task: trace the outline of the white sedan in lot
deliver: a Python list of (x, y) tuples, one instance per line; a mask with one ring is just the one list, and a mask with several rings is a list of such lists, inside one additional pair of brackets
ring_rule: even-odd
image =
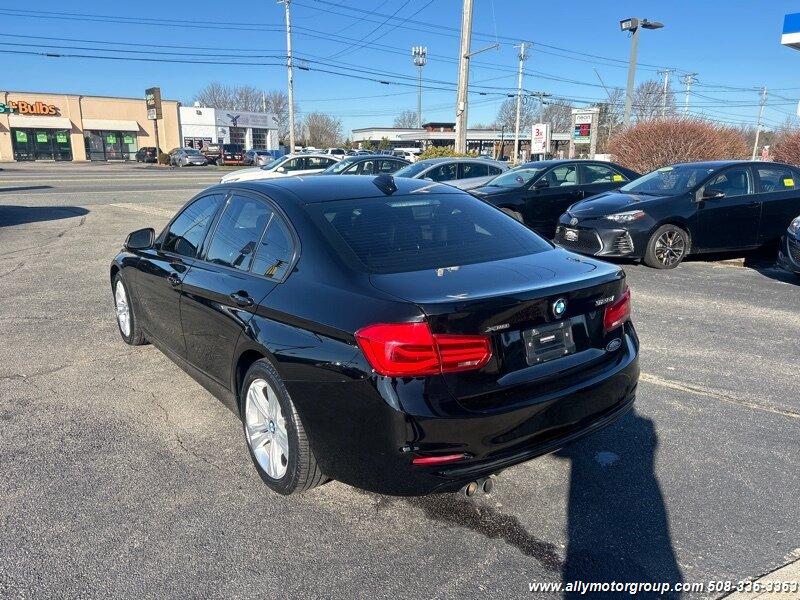
[(264, 166), (237, 170), (227, 174), (220, 179), (220, 183), (230, 183), (243, 181), (258, 180), (318, 173), (340, 160), (339, 156), (318, 153), (310, 154), (289, 154), (279, 158)]

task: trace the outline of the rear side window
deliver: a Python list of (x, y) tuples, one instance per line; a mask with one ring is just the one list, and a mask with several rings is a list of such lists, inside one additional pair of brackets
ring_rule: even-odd
[(620, 173), (609, 167), (602, 165), (588, 165), (582, 165), (583, 171), (583, 179), (584, 184), (617, 183), (628, 181), (627, 177), (625, 177)]
[(787, 167), (773, 166), (757, 166), (757, 170), (760, 181), (761, 188), (761, 192), (774, 192), (792, 190), (796, 188), (800, 182), (798, 182), (794, 172)]
[(499, 260), (549, 250), (551, 246), (523, 225), (487, 204), (464, 194), (445, 194), (422, 197), (406, 196), (394, 198), (367, 198), (305, 205), (323, 234), (344, 260), (360, 270), (376, 273), (393, 273), (443, 268)]
[(266, 231), (259, 244), (252, 270), (253, 273), (279, 280), (285, 278), (294, 250), (291, 235), (280, 217), (276, 216), (272, 217)]
[(271, 209), (262, 202), (252, 198), (237, 196), (233, 196), (229, 201), (215, 229), (206, 257), (206, 261), (244, 271), (249, 270), (260, 239), (264, 230), (272, 215)]
[(484, 164), (464, 163), (462, 168), (463, 172), (462, 178), (468, 178), (489, 176), (488, 165)]
[(172, 253), (191, 258), (195, 257), (200, 246), (205, 238), (212, 220), (222, 201), (222, 195), (208, 195), (198, 199), (185, 208), (174, 220), (166, 232), (161, 247), (162, 251)]

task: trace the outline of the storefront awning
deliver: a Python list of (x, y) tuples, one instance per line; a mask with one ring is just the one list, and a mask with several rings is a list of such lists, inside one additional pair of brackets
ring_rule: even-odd
[(9, 126), (12, 128), (26, 128), (49, 129), (72, 130), (72, 124), (69, 118), (65, 117), (41, 116), (31, 116), (15, 115), (9, 115)]
[(98, 130), (121, 131), (125, 131), (138, 132), (140, 128), (137, 121), (119, 120), (95, 119), (83, 119), (83, 130)]

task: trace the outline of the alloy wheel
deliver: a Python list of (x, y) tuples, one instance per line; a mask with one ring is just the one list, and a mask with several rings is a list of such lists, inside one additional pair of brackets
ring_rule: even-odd
[(282, 478), (286, 473), (288, 467), (289, 451), (289, 444), (285, 418), (282, 412), (280, 403), (274, 390), (266, 380), (258, 378), (249, 385), (245, 399), (245, 425), (248, 443), (259, 465), (270, 478), (277, 480)]
[(686, 247), (684, 236), (677, 230), (668, 230), (661, 234), (657, 239), (655, 243), (654, 250), (655, 255), (659, 262), (666, 266), (675, 265), (681, 261), (685, 253)]
[(117, 318), (120, 329), (126, 338), (130, 337), (131, 328), (130, 313), (130, 309), (125, 288), (121, 280), (118, 280), (115, 287), (115, 302)]

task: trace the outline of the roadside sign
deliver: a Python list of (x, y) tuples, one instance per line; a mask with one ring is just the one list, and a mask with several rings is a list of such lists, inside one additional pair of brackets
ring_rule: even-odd
[(162, 118), (162, 114), (161, 95), (159, 87), (153, 87), (145, 90), (145, 96), (147, 111), (147, 116), (148, 120), (156, 120)]
[(548, 124), (539, 123), (532, 126), (532, 134), (531, 155), (540, 154), (547, 154), (550, 146), (550, 129)]

